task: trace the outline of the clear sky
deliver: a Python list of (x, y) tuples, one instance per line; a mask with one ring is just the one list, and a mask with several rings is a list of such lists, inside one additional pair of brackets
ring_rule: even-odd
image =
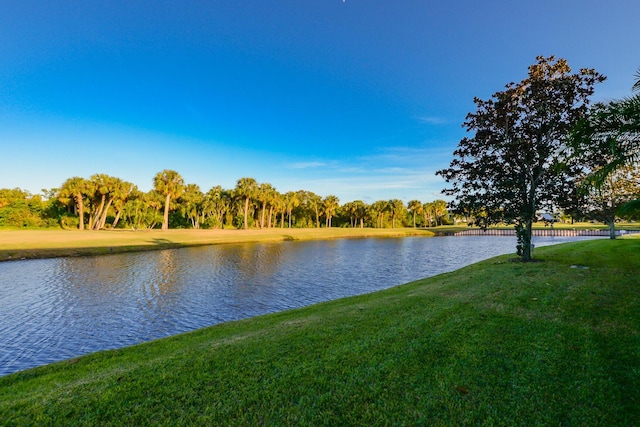
[(461, 126), (466, 114), (474, 109), (473, 96), (485, 99), (511, 81), (521, 81), (537, 55), (565, 57), (574, 70), (584, 67), (595, 68), (609, 79), (596, 88), (596, 99), (605, 100), (629, 95), (635, 71), (640, 67), (640, 1), (630, 0), (447, 0), (169, 0), (161, 1), (119, 0), (65, 1), (0, 0), (0, 188), (20, 187), (37, 194), (43, 188), (56, 188), (68, 177), (107, 173), (137, 184), (144, 191), (151, 189), (153, 175), (164, 169), (173, 169), (205, 191), (216, 185), (232, 189), (239, 178), (247, 176), (273, 185), (281, 192), (303, 189), (325, 196), (335, 194), (344, 202), (360, 199), (368, 203), (389, 198), (435, 200), (444, 184), (433, 172), (447, 166), (458, 141), (465, 135)]

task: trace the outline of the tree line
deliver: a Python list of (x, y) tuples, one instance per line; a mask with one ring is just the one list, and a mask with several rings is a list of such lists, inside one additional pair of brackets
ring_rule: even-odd
[(119, 228), (134, 229), (149, 229), (190, 228), (194, 229), (253, 228), (371, 227), (375, 228), (400, 227), (432, 227), (451, 223), (445, 200), (426, 202), (412, 200), (405, 204), (401, 199), (379, 200), (370, 204), (358, 200), (341, 204), (337, 196), (330, 195), (323, 197), (311, 191), (301, 190), (281, 193), (268, 183), (260, 183), (249, 177), (239, 178), (233, 190), (215, 186), (204, 193), (197, 184), (185, 183), (181, 175), (173, 170), (163, 170), (154, 176), (152, 190), (143, 192), (134, 184), (106, 174), (96, 174), (88, 178), (74, 177), (66, 179), (59, 188), (43, 191), (43, 195), (33, 195), (22, 189), (0, 189), (0, 227), (51, 227), (76, 228), (82, 230), (98, 230)]

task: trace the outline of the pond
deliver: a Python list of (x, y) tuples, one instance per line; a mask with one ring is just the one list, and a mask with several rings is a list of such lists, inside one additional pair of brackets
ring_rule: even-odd
[[(514, 252), (515, 237), (414, 237), (406, 238), (365, 239), (225, 245), (100, 256), (0, 262), (0, 376), (21, 370), (101, 350), (118, 348), (215, 324), (308, 305), (323, 301), (375, 291), (456, 269), (489, 257)], [(535, 237), (536, 247), (580, 239), (573, 237)]]

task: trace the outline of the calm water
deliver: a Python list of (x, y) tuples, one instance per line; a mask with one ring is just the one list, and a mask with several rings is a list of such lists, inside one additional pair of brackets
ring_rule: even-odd
[[(88, 257), (2, 262), (0, 266), (0, 375), (100, 350), (117, 348), (223, 322), (309, 305), (314, 303), (378, 290), (448, 271), (497, 255), (514, 252), (515, 237), (440, 237), (434, 238), (369, 239), (229, 245)], [(565, 242), (578, 238), (535, 238), (536, 246)]]

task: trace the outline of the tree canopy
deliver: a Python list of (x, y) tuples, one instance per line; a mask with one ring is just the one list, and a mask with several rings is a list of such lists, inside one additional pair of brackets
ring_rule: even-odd
[(592, 69), (583, 69), (573, 74), (566, 60), (540, 56), (528, 70), (528, 76), (519, 83), (508, 83), (504, 91), (497, 92), (488, 100), (474, 99), (477, 110), (468, 114), (463, 125), (472, 136), (463, 138), (455, 151), (450, 167), (436, 172), (453, 186), (442, 190), (444, 194), (455, 197), (451, 205), (455, 212), (472, 216), (476, 224), (483, 227), (498, 223), (514, 223), (518, 237), (517, 251), (524, 261), (531, 260), (531, 230), (538, 209), (546, 205), (552, 205), (571, 191), (559, 171), (560, 155), (568, 134), (579, 118), (586, 114), (589, 97), (594, 93), (594, 85), (606, 78)]

